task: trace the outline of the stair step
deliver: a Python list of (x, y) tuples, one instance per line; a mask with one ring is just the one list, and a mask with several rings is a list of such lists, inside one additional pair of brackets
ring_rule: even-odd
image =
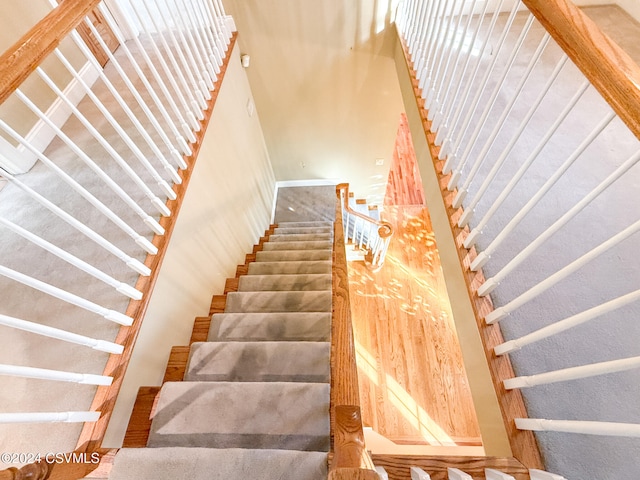
[(299, 228), (320, 227), (333, 227), (333, 222), (329, 221), (312, 221), (308, 222), (279, 222), (277, 228)]
[(289, 262), (308, 261), (312, 261), (331, 260), (332, 256), (332, 251), (329, 249), (322, 249), (318, 250), (282, 250), (260, 251), (256, 252), (256, 262), (268, 262), (285, 261)]
[(319, 313), (288, 312), (284, 313), (234, 313), (216, 314), (212, 316), (208, 339), (209, 342), (216, 341), (324, 341), (330, 340), (331, 320), (331, 313)]
[(254, 448), (312, 451), (329, 451), (329, 408), (330, 386), (325, 383), (260, 382), (167, 382), (162, 387), (149, 435), (148, 446), (153, 447), (181, 446), (185, 447)]
[(299, 274), (330, 274), (332, 270), (332, 262), (328, 260), (321, 261), (282, 262), (253, 262), (248, 265), (248, 275), (266, 275)]
[(270, 342), (216, 342), (196, 343), (191, 346), (189, 360), (185, 377), (185, 381), (228, 382), (291, 382), (328, 383), (330, 379), (330, 342), (300, 342), (272, 341)]
[(234, 480), (238, 479), (267, 480), (291, 478), (298, 480), (318, 480), (327, 478), (327, 454), (320, 452), (301, 452), (289, 450), (257, 449), (230, 449), (170, 447), (147, 449), (121, 449), (116, 456), (109, 478), (113, 480), (172, 480), (179, 479), (202, 480)]
[(330, 290), (331, 286), (332, 278), (331, 274), (289, 274), (285, 275), (262, 275), (240, 276), (238, 284), (238, 291), (309, 291)]
[(305, 233), (303, 234), (274, 234), (269, 236), (268, 241), (269, 243), (274, 242), (297, 242), (304, 241), (302, 242), (315, 241), (330, 241), (334, 238), (332, 233), (317, 233), (309, 234)]
[(274, 229), (274, 234), (279, 235), (302, 234), (324, 234), (326, 233), (333, 234), (333, 226), (321, 227), (308, 227), (288, 228), (278, 227)]
[(244, 312), (248, 313), (253, 312), (331, 312), (332, 308), (332, 291), (311, 291), (309, 292), (230, 292), (227, 297), (225, 313)]
[(263, 244), (263, 251), (284, 250), (314, 250), (331, 249), (333, 245), (333, 240), (313, 240), (311, 241), (286, 241), (268, 242)]

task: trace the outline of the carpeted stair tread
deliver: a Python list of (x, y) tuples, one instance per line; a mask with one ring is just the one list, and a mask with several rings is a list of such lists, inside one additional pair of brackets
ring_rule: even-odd
[(263, 244), (263, 251), (284, 250), (314, 250), (331, 249), (333, 245), (333, 240), (312, 240), (310, 241), (288, 241), (268, 242)]
[(332, 250), (327, 248), (314, 250), (280, 250), (260, 251), (256, 252), (256, 262), (266, 262), (287, 261), (291, 262), (308, 261), (314, 261), (331, 260), (332, 256)]
[(248, 265), (248, 275), (279, 275), (302, 274), (331, 274), (332, 270), (332, 262), (328, 260), (322, 260), (318, 261), (283, 262), (253, 262)]
[(278, 227), (274, 229), (274, 234), (278, 235), (299, 234), (321, 234), (326, 233), (333, 234), (333, 226), (328, 226), (324, 227), (320, 226), (318, 227), (304, 227), (290, 228)]
[(280, 449), (310, 451), (329, 451), (329, 408), (330, 386), (324, 383), (264, 382), (186, 382), (167, 382), (162, 387), (152, 423), (148, 443), (149, 447), (181, 446), (186, 447), (246, 448)]
[(271, 341), (269, 342), (200, 342), (192, 344), (185, 379), (185, 381), (287, 382), (329, 383), (330, 379), (330, 342), (303, 342)]
[(248, 275), (239, 277), (238, 291), (246, 292), (251, 291), (309, 291), (330, 290), (332, 278), (331, 274), (288, 274), (284, 275)]
[(276, 313), (235, 313), (213, 314), (208, 337), (209, 342), (218, 341), (329, 341), (331, 328), (331, 313), (301, 312), (280, 312)]
[(245, 312), (331, 312), (332, 308), (332, 291), (304, 291), (302, 292), (231, 292), (227, 294), (225, 313)]
[(320, 227), (333, 227), (333, 222), (329, 221), (309, 221), (307, 222), (278, 222), (276, 229), (277, 228), (299, 228)]
[(201, 480), (266, 480), (285, 479), (308, 480), (325, 480), (328, 474), (327, 465), (327, 454), (322, 452), (301, 452), (289, 450), (277, 450), (194, 448), (171, 447), (147, 449), (121, 449), (116, 457), (109, 478), (113, 480), (174, 480), (178, 479)]
[(282, 242), (315, 241), (329, 241), (333, 239), (332, 233), (314, 233), (312, 234), (273, 234), (269, 236), (268, 242)]

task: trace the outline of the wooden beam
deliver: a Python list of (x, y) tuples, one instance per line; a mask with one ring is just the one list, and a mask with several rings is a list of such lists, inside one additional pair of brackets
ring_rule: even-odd
[(523, 2), (605, 99), (636, 136), (640, 140), (640, 67), (612, 40), (570, 0), (523, 0)]

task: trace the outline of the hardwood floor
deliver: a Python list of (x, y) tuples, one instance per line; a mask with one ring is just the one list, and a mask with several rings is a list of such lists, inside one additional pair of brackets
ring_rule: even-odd
[(360, 262), (349, 262), (350, 292), (356, 344), (363, 418), (365, 425), (397, 444), (446, 446), (463, 445), (481, 445), (479, 429), (464, 368), (428, 211), (424, 206), (386, 206), (382, 217), (394, 225), (395, 232), (383, 269), (374, 273)]

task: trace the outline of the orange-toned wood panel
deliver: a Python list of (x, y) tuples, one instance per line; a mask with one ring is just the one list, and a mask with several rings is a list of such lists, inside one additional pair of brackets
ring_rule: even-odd
[(393, 226), (394, 232), (383, 268), (374, 273), (358, 262), (350, 262), (350, 295), (354, 325), (362, 410), (364, 423), (389, 439), (401, 439), (402, 443), (441, 445), (455, 445), (457, 440), (465, 444), (480, 442), (480, 432), (466, 376), (429, 216), (425, 206), (384, 207), (383, 218)]
[(506, 391), (503, 384), (504, 379), (515, 377), (509, 358), (505, 356), (497, 357), (494, 353), (494, 347), (504, 341), (499, 325), (487, 325), (483, 318), (494, 309), (489, 297), (479, 297), (476, 290), (485, 281), (482, 271), (474, 272), (470, 270), (470, 264), (477, 255), (474, 248), (468, 250), (462, 245), (469, 232), (467, 227), (462, 229), (457, 226), (457, 222), (463, 211), (462, 208), (455, 209), (452, 205), (457, 191), (448, 191), (447, 187), (450, 176), (443, 173), (444, 161), (438, 160), (439, 147), (435, 145), (435, 135), (430, 132), (431, 125), (424, 104), (413, 65), (407, 52), (406, 46), (403, 41), (403, 49), (408, 71), (414, 88), (414, 94), (436, 174), (439, 178), (441, 195), (447, 212), (453, 236), (457, 244), (459, 260), (464, 272), (467, 288), (476, 319), (503, 418), (512, 451), (515, 458), (529, 468), (543, 469), (542, 458), (533, 432), (520, 430), (516, 428), (514, 419), (528, 417), (522, 394), (519, 390)]
[(384, 202), (384, 205), (425, 205), (423, 186), (418, 168), (407, 118), (405, 113), (401, 113), (395, 144), (393, 160), (390, 168)]

